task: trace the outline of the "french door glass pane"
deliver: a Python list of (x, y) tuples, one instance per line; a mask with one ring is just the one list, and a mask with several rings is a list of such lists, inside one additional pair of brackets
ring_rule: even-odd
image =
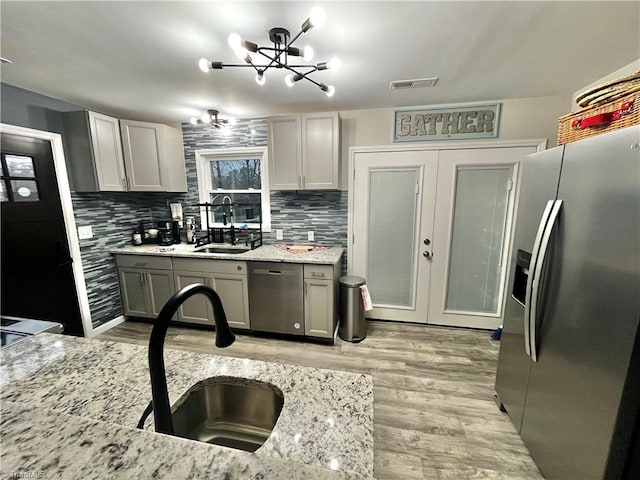
[(450, 310), (483, 313), (497, 313), (499, 304), (502, 273), (501, 259), (505, 234), (505, 226), (509, 195), (508, 182), (512, 175), (512, 167), (498, 168), (479, 168), (463, 167), (458, 169), (455, 188), (455, 198), (446, 301), (446, 309)]
[(413, 306), (414, 274), (414, 251), (415, 233), (417, 226), (417, 204), (416, 185), (418, 170), (414, 168), (406, 169), (371, 170), (369, 180), (369, 212), (367, 270), (367, 283), (374, 305)]

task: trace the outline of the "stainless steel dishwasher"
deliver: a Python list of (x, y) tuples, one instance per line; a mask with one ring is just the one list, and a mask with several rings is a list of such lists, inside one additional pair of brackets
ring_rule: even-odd
[(257, 331), (298, 335), (304, 335), (303, 271), (303, 266), (299, 264), (268, 262), (248, 262), (248, 275), (249, 305), (251, 329)]

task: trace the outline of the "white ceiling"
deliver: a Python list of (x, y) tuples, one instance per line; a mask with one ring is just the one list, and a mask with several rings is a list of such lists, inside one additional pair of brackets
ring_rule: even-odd
[[(264, 2), (220, 1), (194, 2), (1, 2), (1, 54), (14, 62), (1, 68), (3, 82), (122, 118), (173, 123), (182, 122), (210, 107), (238, 117), (293, 112), (362, 109), (504, 99), (571, 93), (609, 73), (640, 58), (640, 2), (312, 2)], [(265, 87), (258, 86), (250, 69), (231, 68), (203, 73), (196, 67), (199, 58), (238, 63), (226, 40), (231, 31), (266, 47), (270, 27), (282, 26), (296, 34), (313, 5), (322, 4), (328, 17), (325, 25), (304, 35), (295, 45), (312, 44), (316, 53), (315, 61), (325, 61), (336, 55), (342, 60), (342, 70), (317, 72), (313, 77), (336, 88), (336, 95), (330, 99), (311, 83), (302, 81), (290, 89), (284, 85), (285, 72), (269, 70)], [(389, 81), (439, 76), (436, 88), (389, 91)]]

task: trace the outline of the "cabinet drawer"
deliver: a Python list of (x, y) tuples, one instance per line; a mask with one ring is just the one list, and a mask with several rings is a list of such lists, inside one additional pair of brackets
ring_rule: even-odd
[(172, 261), (170, 257), (163, 257), (147, 255), (116, 255), (116, 262), (117, 266), (122, 267), (149, 268), (147, 269), (161, 269), (172, 270)]
[(324, 265), (304, 264), (304, 278), (315, 279), (333, 279), (334, 266), (330, 265)]
[(174, 258), (173, 261), (174, 269), (179, 270), (195, 272), (218, 273), (225, 273), (246, 274), (246, 262), (239, 261), (225, 260), (195, 259), (189, 258)]

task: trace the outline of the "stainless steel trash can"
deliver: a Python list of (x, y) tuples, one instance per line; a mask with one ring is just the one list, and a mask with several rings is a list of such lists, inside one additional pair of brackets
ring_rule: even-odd
[(366, 326), (364, 312), (364, 304), (361, 295), (360, 287), (366, 283), (364, 278), (356, 276), (343, 276), (339, 282), (340, 304), (340, 320), (338, 332), (341, 339), (352, 342), (361, 342), (366, 336)]

